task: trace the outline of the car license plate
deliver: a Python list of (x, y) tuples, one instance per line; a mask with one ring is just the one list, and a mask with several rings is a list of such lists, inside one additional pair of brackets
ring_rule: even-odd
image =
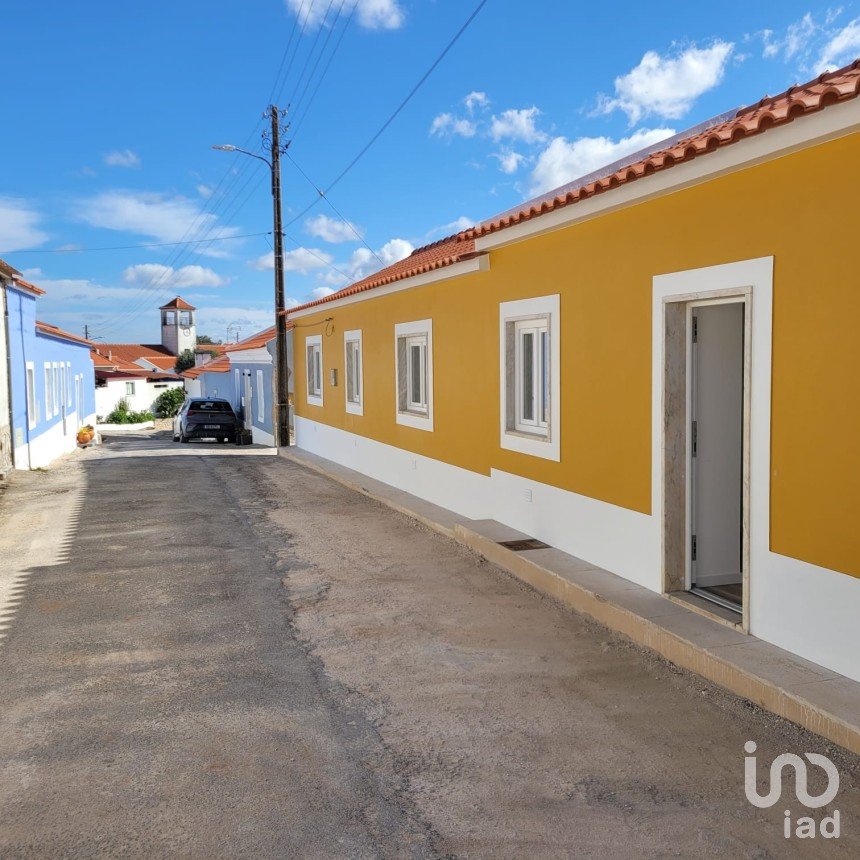
[(221, 429), (220, 425), (216, 425), (209, 424), (205, 425), (204, 424), (204, 429), (219, 430)]

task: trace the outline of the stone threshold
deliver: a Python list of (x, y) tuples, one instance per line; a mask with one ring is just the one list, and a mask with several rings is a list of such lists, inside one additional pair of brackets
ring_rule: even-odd
[(555, 548), (513, 551), (498, 543), (531, 537), (493, 520), (472, 520), (324, 458), (294, 447), (279, 451), (280, 456), (326, 476), (385, 505), (462, 544), (544, 594), (622, 634), (638, 644), (732, 692), (855, 753), (860, 754), (860, 683), (737, 630), (734, 626), (697, 611), (674, 596), (658, 594)]

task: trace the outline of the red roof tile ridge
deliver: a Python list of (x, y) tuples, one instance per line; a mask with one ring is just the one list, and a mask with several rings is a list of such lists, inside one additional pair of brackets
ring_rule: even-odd
[(96, 345), (91, 341), (77, 335), (72, 334), (63, 330), (58, 327), (43, 321), (36, 320), (36, 328), (47, 334), (53, 335), (85, 345), (90, 346), (92, 349)]
[(539, 216), (673, 166), (783, 124), (860, 95), (860, 58), (843, 68), (822, 74), (808, 83), (794, 86), (777, 96), (766, 96), (758, 102), (733, 112), (727, 119), (685, 136), (681, 135), (669, 140), (666, 147), (652, 152), (638, 161), (621, 167), (614, 173), (584, 182), (580, 187), (561, 186), (540, 198), (524, 203), (519, 210), (510, 210), (462, 232), (463, 237), (478, 238)]

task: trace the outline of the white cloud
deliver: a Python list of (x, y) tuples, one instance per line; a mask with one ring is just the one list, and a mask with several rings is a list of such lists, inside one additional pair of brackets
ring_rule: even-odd
[(111, 151), (104, 156), (103, 160), (106, 165), (114, 167), (133, 168), (138, 168), (142, 165), (139, 156), (130, 149)]
[(160, 287), (173, 287), (180, 289), (198, 287), (220, 287), (229, 283), (229, 279), (219, 275), (210, 268), (194, 265), (188, 265), (175, 269), (173, 267), (155, 263), (145, 263), (131, 266), (125, 269), (122, 276), (126, 283), (141, 286), (147, 286), (156, 284)]
[(499, 161), (499, 169), (504, 173), (509, 175), (516, 172), (525, 159), (524, 155), (513, 150), (509, 150), (491, 154)]
[(46, 295), (43, 301), (49, 305), (67, 303), (86, 306), (96, 300), (127, 300), (140, 297), (139, 291), (132, 287), (115, 287), (104, 285), (88, 279), (59, 278), (55, 279), (39, 277), (37, 282), (38, 286), (46, 291)]
[(322, 213), (307, 220), (304, 225), (305, 232), (326, 242), (333, 243), (339, 243), (349, 241), (354, 241), (363, 237), (363, 229), (354, 224), (341, 220), (330, 218)]
[(447, 112), (437, 115), (431, 123), (430, 134), (439, 136), (452, 135), (457, 135), (468, 138), (475, 136), (477, 129), (477, 125), (473, 121), (463, 118), (458, 118)]
[(672, 136), (675, 132), (672, 128), (640, 129), (627, 137), (616, 141), (606, 137), (585, 137), (570, 141), (563, 137), (555, 137), (539, 155), (532, 174), (532, 194), (539, 194), (561, 186), (648, 146)]
[[(399, 29), (405, 21), (404, 11), (397, 0), (357, 0), (356, 7), (357, 20), (360, 26), (370, 30), (387, 29)], [(320, 26), (323, 22), (328, 12), (329, 4), (312, 0), (285, 0), (288, 9), (296, 15), (300, 22), (305, 22), (305, 27), (314, 28)]]
[[(230, 328), (232, 339), (235, 340), (237, 331), (241, 339), (274, 325), (274, 311), (271, 306), (253, 307), (216, 307), (204, 305), (196, 311), (198, 332), (205, 333), (216, 339), (221, 338), (226, 340), (228, 325)], [(287, 305), (292, 307), (299, 303), (294, 300), (288, 300)]]
[(463, 103), (470, 114), (473, 114), (476, 108), (486, 108), (489, 104), (489, 100), (485, 92), (472, 91), (463, 99)]
[(505, 139), (520, 140), (528, 144), (538, 143), (546, 140), (546, 135), (535, 127), (535, 122), (542, 112), (535, 106), (525, 109), (510, 109), (492, 117), (490, 132), (491, 137), (497, 142)]
[(22, 199), (9, 197), (0, 197), (0, 251), (9, 252), (37, 247), (42, 244), (48, 239), (48, 235), (40, 228), (41, 216), (31, 205)]
[(363, 247), (355, 250), (346, 266), (342, 267), (349, 274), (353, 280), (359, 280), (377, 271), (409, 256), (415, 248), (407, 239), (395, 238), (386, 243), (374, 254), (367, 248)]
[(461, 216), (453, 221), (445, 224), (434, 227), (427, 232), (424, 237), (425, 241), (432, 241), (436, 239), (446, 237), (460, 232), (474, 226), (475, 220), (465, 216)]
[(834, 70), (848, 63), (860, 55), (860, 17), (854, 19), (832, 36), (822, 50), (816, 67), (819, 73), (829, 70)]
[[(333, 262), (333, 257), (321, 250), (315, 249), (298, 248), (284, 253), (284, 270), (306, 274), (310, 271), (327, 267)], [(248, 265), (260, 271), (274, 270), (274, 252), (269, 252), (249, 262)]]
[(210, 198), (213, 193), (213, 189), (209, 186), (205, 184), (201, 183), (196, 186), (197, 193), (205, 199)]
[[(79, 219), (93, 226), (118, 231), (130, 232), (161, 242), (174, 242), (197, 238), (236, 235), (240, 228), (219, 226), (217, 216), (202, 211), (198, 202), (179, 196), (172, 196), (151, 192), (112, 190), (78, 201), (74, 215)], [(226, 257), (226, 252), (219, 248), (217, 242), (209, 245), (202, 244), (194, 248), (204, 255), (214, 257)], [(187, 233), (193, 225), (193, 232)]]
[(309, 295), (310, 300), (315, 300), (327, 297), (329, 295), (330, 295), (336, 291), (330, 287), (324, 286), (320, 286), (312, 289)]
[(677, 119), (686, 114), (701, 95), (717, 86), (722, 80), (725, 68), (734, 48), (733, 43), (717, 40), (708, 48), (689, 47), (675, 56), (663, 56), (655, 51), (646, 52), (639, 64), (628, 73), (615, 79), (615, 98), (603, 96), (599, 99), (598, 112), (609, 113), (618, 109), (624, 111), (632, 123), (639, 122), (642, 118), (653, 114), (664, 118)]

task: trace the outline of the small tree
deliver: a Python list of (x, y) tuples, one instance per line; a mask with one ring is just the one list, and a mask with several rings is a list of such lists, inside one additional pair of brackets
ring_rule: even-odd
[(155, 413), (161, 417), (173, 417), (177, 415), (182, 406), (186, 396), (184, 389), (180, 387), (174, 387), (163, 391), (156, 399), (154, 405)]
[(198, 345), (219, 345), (223, 342), (213, 340), (210, 336), (206, 335), (201, 335), (197, 337), (197, 341)]
[(195, 366), (195, 354), (193, 350), (184, 350), (177, 358), (174, 369), (176, 373), (181, 373)]

